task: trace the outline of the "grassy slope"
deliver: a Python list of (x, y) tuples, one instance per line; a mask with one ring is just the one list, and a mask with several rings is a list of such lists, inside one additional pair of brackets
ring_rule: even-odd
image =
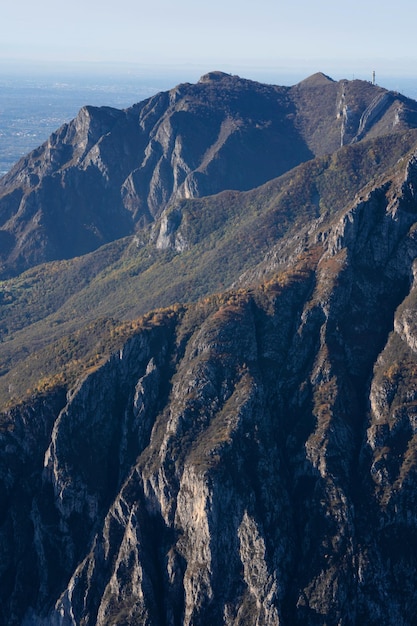
[(0, 315), (0, 361), (2, 365), (0, 381), (0, 406), (16, 401), (37, 386), (41, 388), (60, 381), (70, 384), (81, 371), (93, 366), (121, 343), (134, 326), (124, 323), (153, 309), (170, 305), (174, 302), (194, 301), (208, 294), (225, 290), (247, 269), (259, 263), (267, 251), (281, 239), (322, 214), (332, 215), (352, 201), (361, 188), (396, 164), (408, 152), (416, 146), (417, 131), (409, 131), (345, 147), (330, 157), (322, 157), (309, 162), (257, 189), (245, 193), (225, 192), (215, 196), (181, 202), (180, 208), (182, 215), (181, 229), (190, 247), (180, 254), (172, 250), (157, 250), (144, 232), (141, 243), (137, 238), (126, 238), (107, 245), (95, 252), (69, 261), (55, 262), (36, 267), (16, 278), (2, 283)]

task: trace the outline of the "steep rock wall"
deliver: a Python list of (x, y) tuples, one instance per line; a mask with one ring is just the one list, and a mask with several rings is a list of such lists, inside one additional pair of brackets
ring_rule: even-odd
[[(416, 574), (417, 362), (416, 350), (417, 163), (415, 156), (328, 220), (322, 216), (269, 255), (235, 290), (205, 298), (193, 305), (172, 307), (145, 317), (123, 349), (88, 374), (67, 394), (59, 388), (7, 413), (2, 419), (0, 467), (0, 622), (10, 625), (184, 625), (223, 624), (227, 626), (314, 624), (411, 626), (415, 621), (417, 598), (414, 583)], [(123, 118), (109, 111), (98, 126), (85, 133), (78, 158), (87, 159), (102, 132)], [(176, 213), (172, 211), (157, 245), (175, 244)], [(168, 96), (158, 96), (148, 108), (142, 124), (152, 124)], [(165, 134), (163, 123), (156, 135), (161, 146), (180, 151)], [(169, 95), (175, 102), (182, 97), (180, 91)], [(85, 111), (77, 123), (89, 118)]]
[[(417, 567), (413, 551), (416, 531), (415, 500), (416, 445), (414, 388), (416, 381), (414, 260), (417, 256), (415, 164), (412, 159), (404, 178), (381, 186), (340, 215), (325, 233), (311, 232), (312, 245), (289, 267), (258, 286), (208, 298), (194, 305), (158, 313), (119, 353), (85, 379), (66, 400), (33, 405), (33, 444), (38, 454), (24, 496), (25, 507), (17, 515), (16, 499), (8, 500), (19, 473), (8, 456), (1, 475), (5, 502), (2, 525), (3, 582), (2, 619), (7, 624), (169, 624), (282, 625), (299, 624), (414, 624), (417, 597), (413, 585)], [(21, 464), (29, 438), (19, 427), (25, 413), (10, 414), (10, 430), (3, 435), (4, 450)], [(33, 545), (31, 552), (20, 554), (18, 567), (12, 565), (10, 545)], [(20, 444), (11, 451), (11, 437)]]

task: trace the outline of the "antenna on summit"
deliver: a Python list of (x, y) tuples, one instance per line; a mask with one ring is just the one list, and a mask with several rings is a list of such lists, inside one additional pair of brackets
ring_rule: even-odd
[(375, 77), (375, 69), (372, 74), (372, 84), (374, 85), (376, 84)]

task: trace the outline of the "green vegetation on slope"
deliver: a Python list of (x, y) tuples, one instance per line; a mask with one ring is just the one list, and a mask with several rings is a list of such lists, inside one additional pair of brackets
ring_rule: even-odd
[[(187, 245), (183, 252), (170, 248), (161, 251), (154, 246), (152, 231), (141, 231), (138, 235), (113, 242), (90, 254), (67, 261), (53, 262), (34, 268), (15, 278), (1, 282), (0, 333), (0, 361), (2, 365), (0, 380), (0, 395), (2, 407), (38, 385), (39, 379), (56, 375), (58, 380), (72, 380), (84, 361), (92, 364), (110, 353), (117, 345), (109, 336), (122, 322), (134, 319), (155, 308), (168, 306), (175, 302), (191, 302), (211, 293), (226, 291), (244, 272), (261, 262), (268, 250), (319, 216), (331, 216), (353, 201), (362, 188), (391, 168), (398, 167), (398, 161), (416, 146), (417, 131), (408, 131), (345, 147), (330, 156), (315, 159), (256, 189), (246, 192), (225, 191), (216, 196), (181, 201), (172, 208), (181, 215), (179, 230)], [(70, 362), (78, 366), (71, 366), (71, 376), (66, 373)]]

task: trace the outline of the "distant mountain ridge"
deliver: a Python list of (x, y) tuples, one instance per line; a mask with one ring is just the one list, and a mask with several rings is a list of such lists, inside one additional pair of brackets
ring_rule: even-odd
[(417, 103), (364, 81), (335, 81), (319, 73), (292, 87), (264, 85), (213, 71), (194, 85), (181, 85), (126, 110), (85, 108), (38, 150), (25, 157), (1, 182), (4, 192), (1, 201), (4, 274), (0, 295), (0, 623), (9, 626), (105, 626), (146, 624), (150, 626), (280, 626), (337, 624), (341, 626), (414, 626), (416, 613), (417, 459), (417, 124)]
[(2, 274), (7, 276), (42, 262), (85, 254), (108, 242), (133, 233), (160, 217), (162, 212), (178, 200), (206, 196), (228, 189), (245, 190), (256, 187), (313, 157), (333, 152), (342, 144), (417, 126), (417, 108), (415, 102), (362, 81), (333, 81), (322, 74), (317, 74), (293, 87), (269, 86), (219, 72), (210, 72), (195, 85), (184, 84), (155, 96), (123, 111), (109, 108), (84, 107), (76, 118), (53, 134), (45, 144), (20, 161), (0, 182), (0, 231)]

